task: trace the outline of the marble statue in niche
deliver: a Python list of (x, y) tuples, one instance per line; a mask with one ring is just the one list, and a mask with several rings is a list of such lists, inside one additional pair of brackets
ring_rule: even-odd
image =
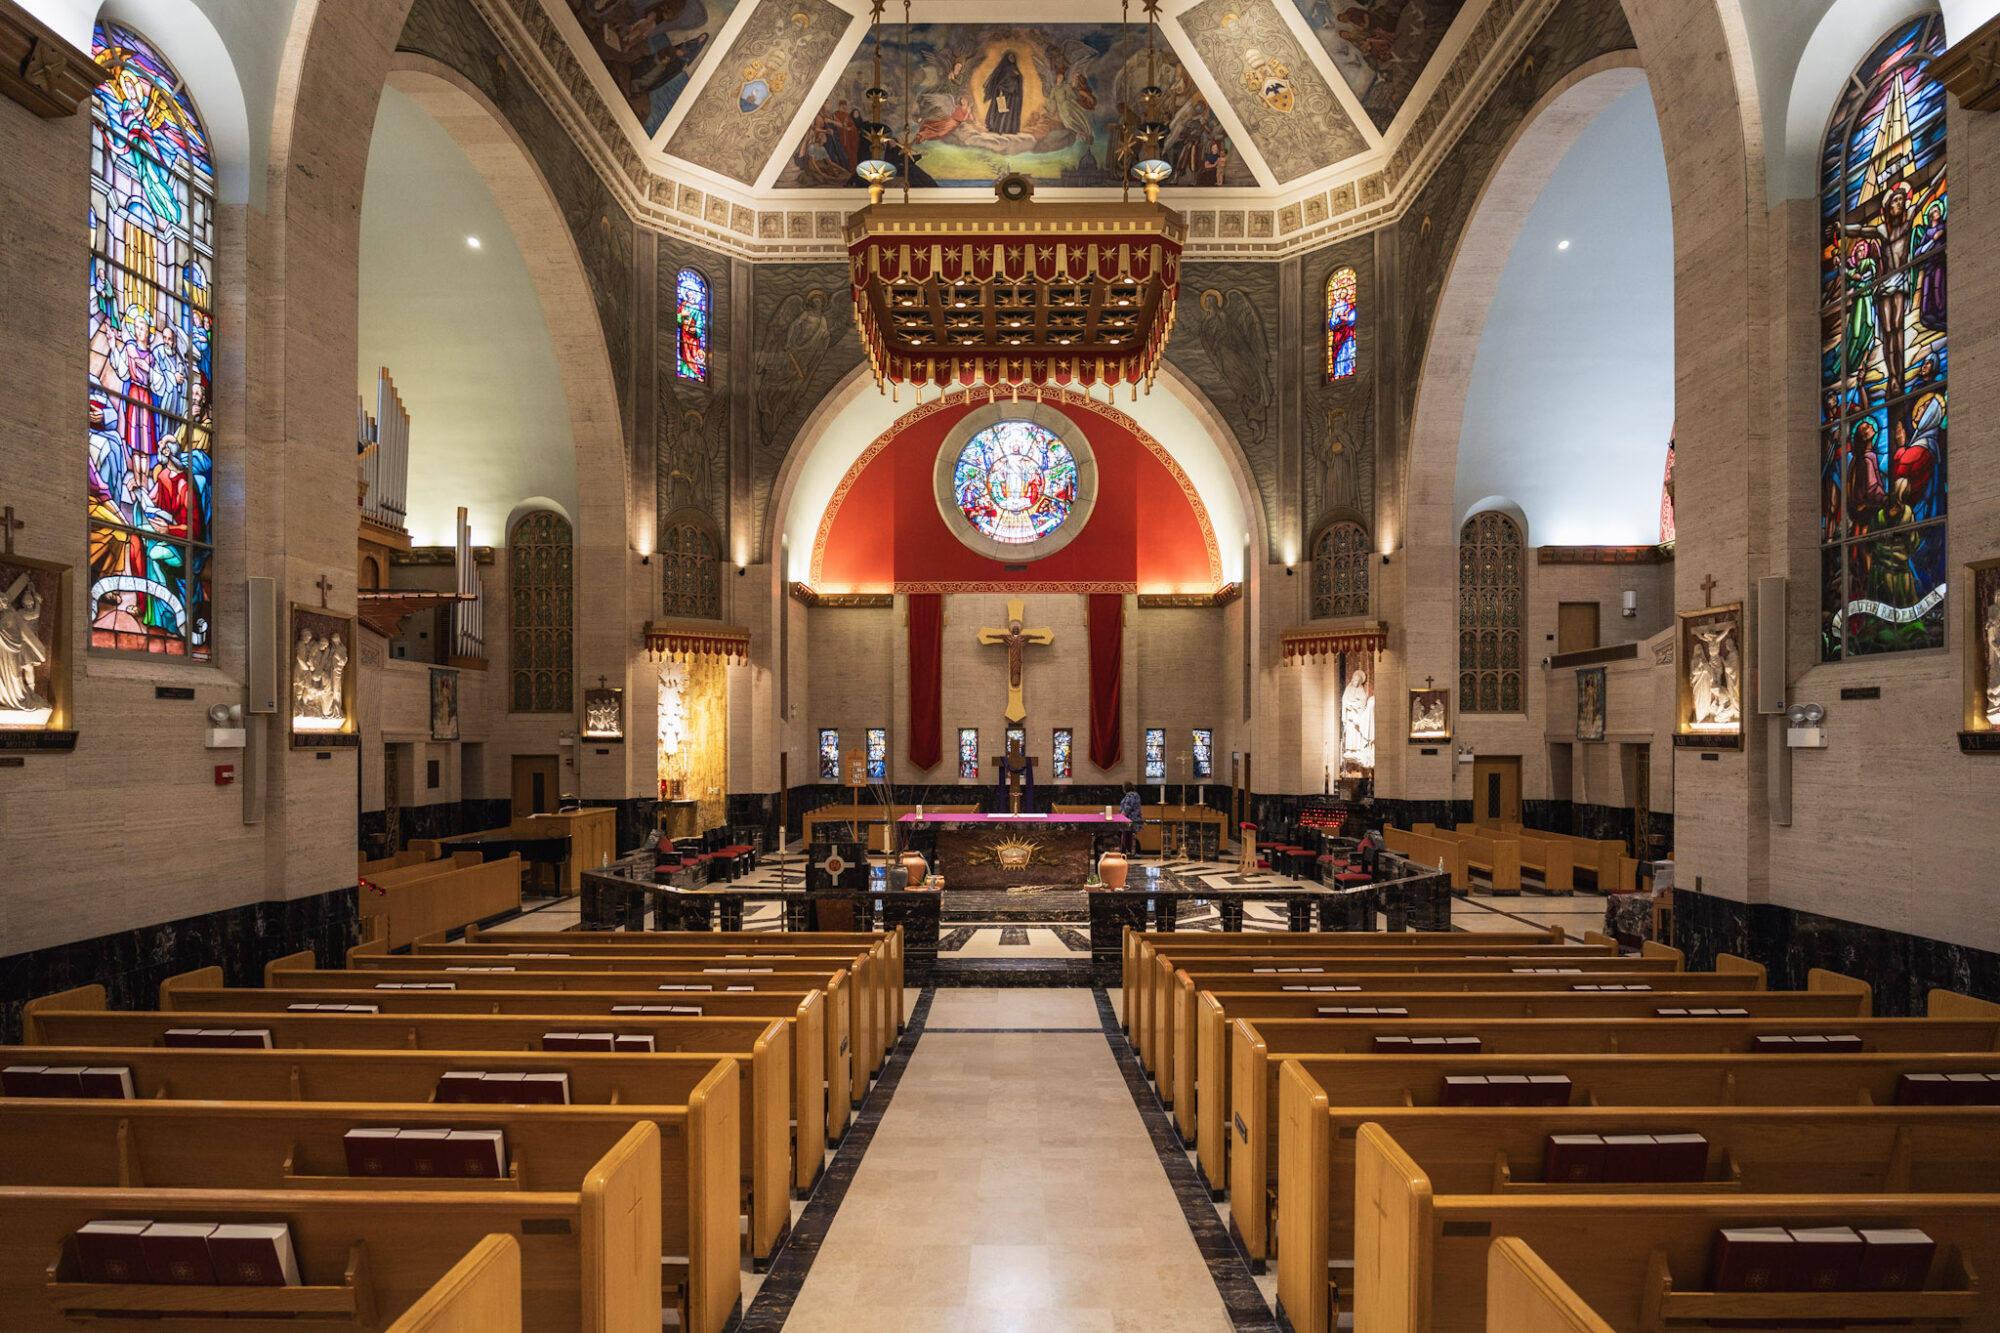
[(1729, 622), (1700, 626), (1694, 632), (1696, 646), (1688, 666), (1692, 719), (1697, 728), (1721, 728), (1738, 724), (1741, 714), (1740, 686), (1741, 682), (1740, 660), (1735, 641), (1735, 626)]
[(37, 715), (37, 721), (46, 721), (51, 704), (38, 688), (38, 679), (50, 658), (47, 642), (36, 632), (44, 603), (29, 571), (23, 570), (11, 585), (0, 589), (0, 712)]
[(1372, 773), (1375, 766), (1375, 703), (1366, 668), (1357, 665), (1349, 676), (1341, 698), (1342, 758), (1342, 776), (1359, 776)]

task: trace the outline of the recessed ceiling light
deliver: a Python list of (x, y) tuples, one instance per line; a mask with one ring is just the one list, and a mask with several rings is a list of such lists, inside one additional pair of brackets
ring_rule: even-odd
[(482, 244), (478, 236), (466, 236), (466, 243), (469, 248), (476, 249), (480, 249)]
[(1558, 251), (1565, 251), (1570, 248), (1570, 241), (1567, 239), (1558, 240), (1557, 247)]

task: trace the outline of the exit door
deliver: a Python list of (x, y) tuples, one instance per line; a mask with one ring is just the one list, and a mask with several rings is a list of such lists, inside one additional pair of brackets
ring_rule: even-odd
[(512, 813), (516, 819), (529, 815), (556, 812), (558, 790), (558, 757), (554, 755), (515, 755), (513, 761)]
[(1516, 756), (1476, 756), (1474, 766), (1474, 815), (1476, 824), (1492, 827), (1521, 823), (1520, 757)]

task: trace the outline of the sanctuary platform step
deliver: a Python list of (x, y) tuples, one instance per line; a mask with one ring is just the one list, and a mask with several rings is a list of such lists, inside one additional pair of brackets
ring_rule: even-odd
[(1088, 987), (1093, 984), (1091, 958), (1087, 955), (1064, 958), (965, 958), (941, 954), (930, 975), (930, 984), (938, 987), (959, 988)]
[(1081, 922), (1089, 919), (1088, 898), (1082, 890), (1026, 888), (1011, 891), (978, 889), (955, 890), (948, 887), (940, 894), (942, 922)]

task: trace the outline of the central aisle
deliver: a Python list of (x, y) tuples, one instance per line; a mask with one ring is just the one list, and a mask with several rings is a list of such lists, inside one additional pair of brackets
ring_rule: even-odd
[(979, 990), (937, 989), (922, 1034), (784, 1326), (787, 1333), (1035, 1330), (1039, 1333), (1229, 1333), (1233, 1326), (1101, 1027), (1091, 990)]

